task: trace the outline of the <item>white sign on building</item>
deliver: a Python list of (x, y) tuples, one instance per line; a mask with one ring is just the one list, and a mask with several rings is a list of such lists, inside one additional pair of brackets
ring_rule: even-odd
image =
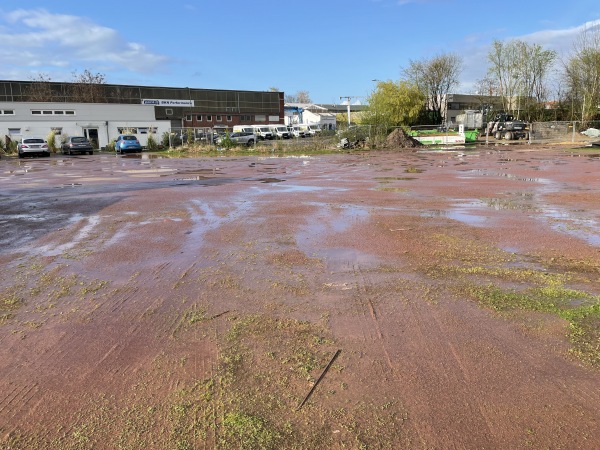
[(142, 105), (169, 106), (175, 106), (175, 107), (179, 106), (184, 107), (194, 106), (194, 100), (180, 100), (172, 99), (174, 100), (164, 99), (142, 99)]

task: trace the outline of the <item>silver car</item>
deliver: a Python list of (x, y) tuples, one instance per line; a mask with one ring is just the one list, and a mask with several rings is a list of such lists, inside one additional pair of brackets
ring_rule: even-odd
[(27, 155), (40, 155), (50, 157), (50, 150), (47, 142), (43, 138), (33, 137), (23, 137), (19, 142), (17, 146), (18, 152), (18, 157), (22, 158)]
[[(230, 140), (238, 144), (244, 144), (248, 146), (252, 146), (256, 143), (257, 137), (254, 133), (244, 132), (234, 132), (229, 135)], [(221, 144), (225, 140), (227, 136), (220, 136), (217, 140), (216, 144)]]

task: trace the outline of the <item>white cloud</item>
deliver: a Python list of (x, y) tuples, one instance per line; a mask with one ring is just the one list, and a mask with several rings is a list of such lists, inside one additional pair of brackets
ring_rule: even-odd
[(91, 65), (103, 67), (118, 71), (143, 73), (154, 72), (170, 59), (166, 56), (153, 53), (142, 44), (125, 41), (116, 30), (96, 24), (87, 18), (61, 14), (54, 14), (44, 9), (29, 10), (21, 9), (6, 13), (0, 17), (0, 40), (3, 44), (0, 50), (0, 76), (4, 77), (8, 74), (19, 72), (19, 68), (23, 68), (30, 72), (45, 72), (69, 67), (75, 70), (87, 68)]
[[(533, 44), (538, 44), (547, 50), (552, 50), (556, 51), (559, 59), (566, 57), (573, 49), (574, 44), (580, 35), (587, 30), (591, 30), (600, 29), (600, 20), (596, 20), (587, 22), (579, 26), (562, 29), (549, 29), (537, 31), (526, 35), (509, 37), (503, 40), (519, 40)], [(461, 53), (469, 56), (464, 58), (464, 69), (462, 75), (461, 92), (468, 92), (473, 90), (476, 81), (482, 78), (486, 73), (488, 65), (487, 55), (491, 47), (491, 41), (485, 41), (484, 36), (476, 35), (468, 35), (464, 41), (465, 46)]]

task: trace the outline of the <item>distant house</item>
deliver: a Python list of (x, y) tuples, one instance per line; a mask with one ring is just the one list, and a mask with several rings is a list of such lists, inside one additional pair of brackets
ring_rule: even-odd
[[(337, 129), (336, 118), (337, 114), (347, 114), (348, 105), (326, 104), (298, 103), (285, 103), (284, 107), (285, 125), (292, 125), (301, 123), (308, 124), (319, 124), (322, 130), (333, 130)], [(364, 111), (367, 107), (363, 105), (350, 105), (351, 112), (357, 112)]]

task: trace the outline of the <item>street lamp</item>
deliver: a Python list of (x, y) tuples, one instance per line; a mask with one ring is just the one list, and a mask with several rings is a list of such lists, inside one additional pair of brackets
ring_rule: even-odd
[[(378, 128), (378, 108), (376, 100), (375, 103), (375, 133), (377, 136)], [(381, 80), (377, 79), (372, 79), (371, 81), (375, 83), (376, 83), (375, 88), (377, 88), (379, 82), (381, 82)], [(374, 101), (373, 95), (374, 97), (374, 92), (371, 97), (372, 97)]]

